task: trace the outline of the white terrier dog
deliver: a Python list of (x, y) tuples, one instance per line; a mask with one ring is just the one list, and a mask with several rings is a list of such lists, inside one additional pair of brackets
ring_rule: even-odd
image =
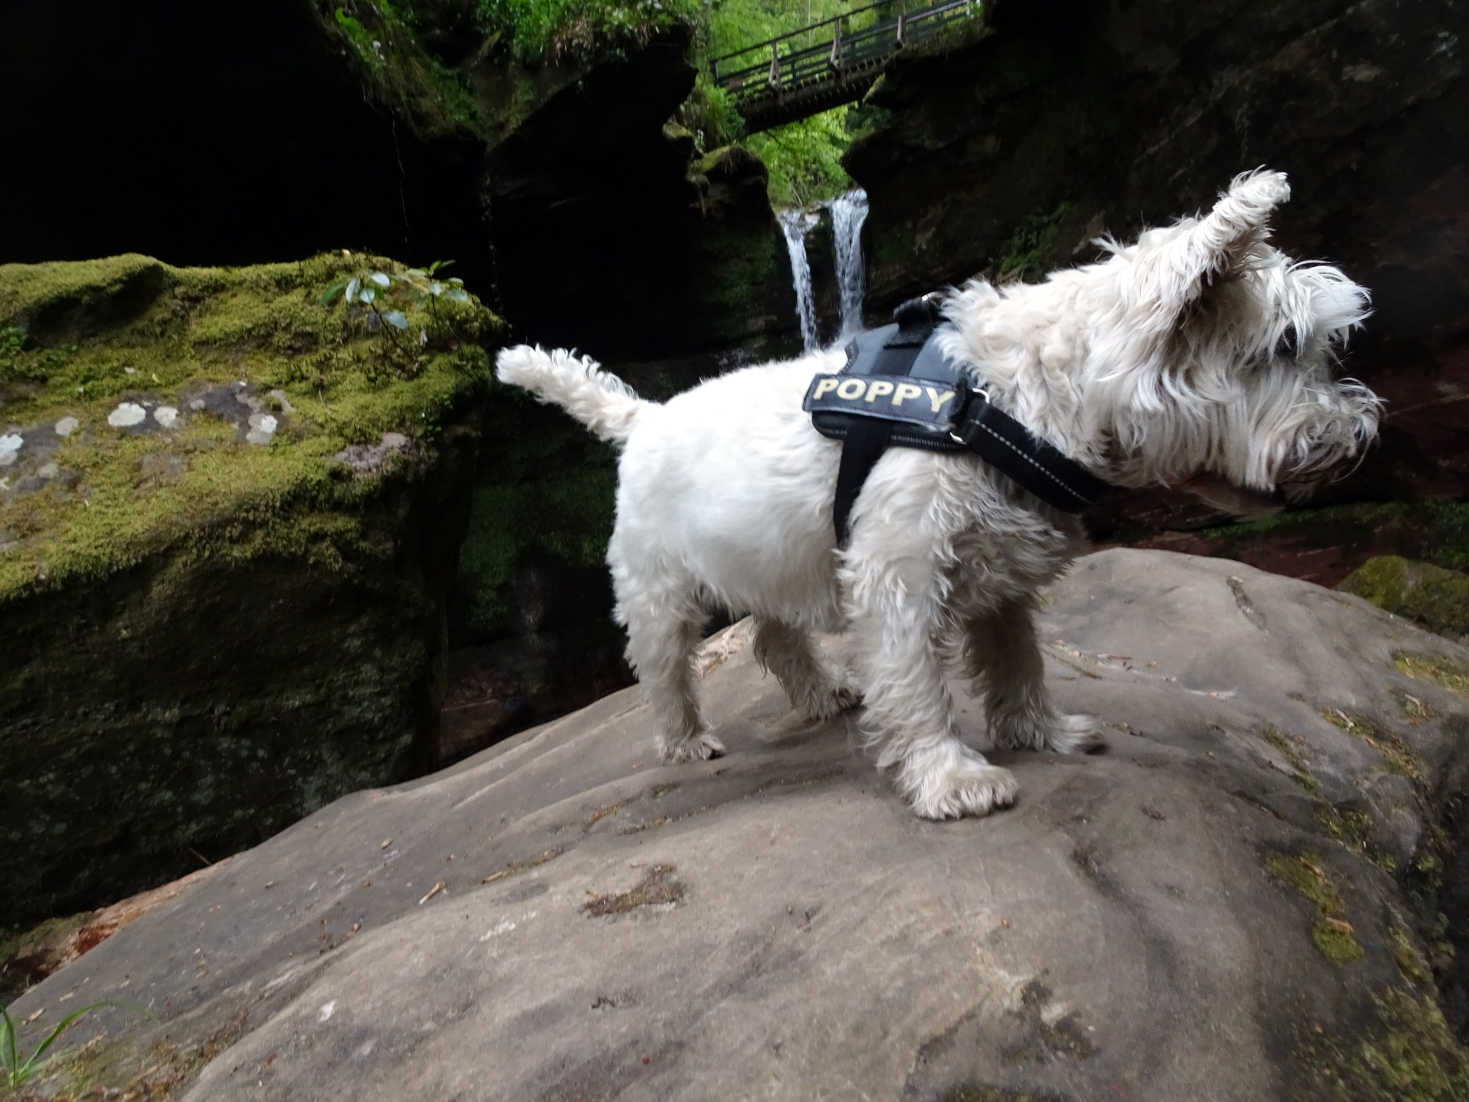
[[(873, 468), (852, 508), (849, 546), (836, 546), (832, 502), (841, 444), (817, 433), (801, 402), (812, 376), (843, 368), (841, 348), (718, 376), (662, 404), (645, 401), (589, 359), (522, 346), (499, 353), (497, 376), (559, 405), (622, 451), (609, 563), (629, 654), (658, 724), (660, 754), (669, 763), (716, 756), (725, 748), (701, 723), (689, 661), (711, 606), (755, 616), (757, 656), (808, 718), (828, 718), (860, 700), (820, 662), (809, 633), (845, 630), (865, 709), (863, 732), (918, 815), (933, 819), (986, 814), (1015, 800), (1016, 778), (962, 742), (944, 672), (946, 661), (961, 661), (985, 701), (991, 745), (1075, 753), (1103, 746), (1097, 720), (1052, 709), (1032, 616), (1038, 589), (1057, 577), (1084, 544), (1078, 518), (1041, 501), (977, 456), (890, 447)], [(1106, 261), (1052, 274), (1042, 283), (995, 287), (979, 279), (946, 297), (940, 348), (1001, 409), (1093, 474), (1115, 486), (1177, 485), (1204, 474), (1250, 489), (1299, 496), (1361, 453), (1375, 435), (1382, 402), (1360, 383), (1332, 379), (1337, 350), (1368, 313), (1369, 293), (1332, 266), (1296, 263), (1267, 244), (1269, 215), (1290, 196), (1284, 174), (1260, 171), (1238, 177), (1209, 214), (1145, 232), (1132, 246), (1103, 240)]]

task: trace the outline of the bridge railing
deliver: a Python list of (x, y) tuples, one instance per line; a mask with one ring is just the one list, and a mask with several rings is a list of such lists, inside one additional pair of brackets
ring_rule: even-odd
[[(978, 0), (941, 0), (910, 11), (905, 5), (896, 17), (854, 30), (847, 29), (853, 19), (884, 6), (876, 3), (852, 10), (711, 60), (711, 75), (717, 84), (731, 94), (737, 108), (750, 101), (824, 83), (837, 83), (876, 68), (900, 48), (927, 37), (947, 25), (970, 16), (979, 6)], [(819, 42), (796, 48), (796, 39), (808, 41), (819, 35)], [(731, 64), (744, 61), (732, 69)]]

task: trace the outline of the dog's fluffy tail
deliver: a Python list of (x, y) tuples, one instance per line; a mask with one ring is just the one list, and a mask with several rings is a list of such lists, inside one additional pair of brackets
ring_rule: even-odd
[(496, 375), (500, 381), (528, 388), (540, 401), (557, 404), (583, 423), (600, 438), (620, 446), (627, 440), (639, 412), (652, 404), (639, 398), (632, 388), (588, 357), (581, 357), (565, 350), (544, 351), (538, 347), (523, 345), (499, 351)]

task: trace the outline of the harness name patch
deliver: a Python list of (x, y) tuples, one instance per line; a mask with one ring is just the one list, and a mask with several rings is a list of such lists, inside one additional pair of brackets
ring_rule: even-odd
[(952, 425), (960, 405), (956, 388), (947, 384), (904, 376), (880, 375), (817, 374), (809, 386), (802, 405), (803, 411), (841, 413), (920, 425), (945, 431)]

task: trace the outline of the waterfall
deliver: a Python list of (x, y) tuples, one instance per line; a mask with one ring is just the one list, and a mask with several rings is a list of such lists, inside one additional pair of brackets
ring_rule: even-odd
[(862, 308), (865, 291), (865, 275), (860, 240), (861, 230), (868, 212), (868, 199), (864, 190), (855, 189), (829, 202), (829, 207), (832, 218), (841, 319), (841, 337), (846, 338), (861, 330), (863, 321)]
[(800, 210), (782, 210), (777, 213), (787, 243), (797, 301), (797, 311), (801, 328), (804, 351), (815, 351), (820, 346), (815, 316), (811, 275), (805, 247), (805, 236), (819, 221), (815, 214)]
[[(822, 205), (829, 211), (832, 227), (841, 319), (840, 338), (845, 339), (862, 329), (862, 308), (865, 291), (865, 273), (861, 251), (860, 234), (869, 209), (866, 191), (855, 189)], [(808, 211), (796, 209), (776, 211), (787, 243), (804, 348), (808, 353), (822, 347), (815, 312), (812, 280), (805, 242), (806, 235), (819, 223), (819, 210)]]

